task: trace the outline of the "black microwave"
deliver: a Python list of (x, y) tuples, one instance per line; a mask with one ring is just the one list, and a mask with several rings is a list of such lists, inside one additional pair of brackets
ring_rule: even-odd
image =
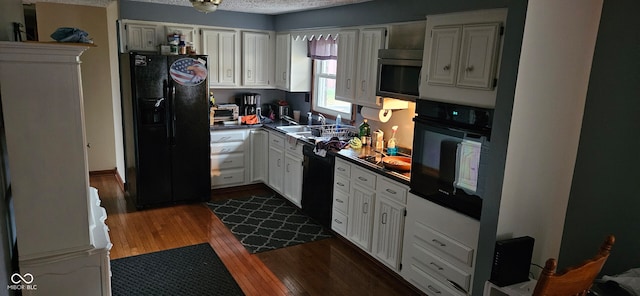
[(419, 88), (421, 77), (423, 50), (385, 49), (381, 49), (378, 53), (377, 83), (376, 96), (395, 98), (414, 101), (419, 97)]
[(491, 127), (493, 116), (493, 110), (421, 100), (417, 100), (416, 105), (416, 115), (414, 119), (414, 139), (412, 153), (412, 168), (410, 180), (410, 189), (413, 194), (459, 212), (475, 219), (480, 219), (485, 182), (487, 174)]

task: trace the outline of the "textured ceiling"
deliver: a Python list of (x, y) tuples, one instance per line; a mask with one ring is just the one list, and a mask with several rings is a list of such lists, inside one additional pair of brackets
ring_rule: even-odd
[[(266, 14), (279, 14), (283, 13), (315, 9), (357, 3), (370, 1), (372, 0), (223, 0), (218, 9), (223, 10), (240, 12)], [(23, 0), (23, 3), (49, 2), (82, 5), (95, 6), (105, 6), (111, 2), (117, 0)], [(191, 6), (189, 0), (133, 0), (133, 1), (174, 5), (185, 6)]]

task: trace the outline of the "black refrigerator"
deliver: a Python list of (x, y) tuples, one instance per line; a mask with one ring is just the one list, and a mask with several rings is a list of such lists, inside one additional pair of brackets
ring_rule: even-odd
[(190, 201), (205, 201), (210, 199), (210, 155), (209, 108), (207, 70), (207, 57), (199, 55), (162, 55), (136, 52), (120, 55), (124, 149), (126, 169), (125, 178), (125, 188), (129, 197), (133, 198), (136, 208)]

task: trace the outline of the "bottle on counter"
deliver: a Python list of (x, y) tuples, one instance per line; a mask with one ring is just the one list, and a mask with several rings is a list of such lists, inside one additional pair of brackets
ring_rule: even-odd
[(362, 124), (359, 127), (359, 135), (363, 146), (365, 146), (370, 145), (371, 139), (371, 130), (366, 118), (364, 119)]
[(341, 120), (341, 116), (339, 113), (336, 118), (336, 129), (339, 129), (342, 123)]
[(392, 129), (392, 135), (390, 139), (388, 141), (387, 149), (387, 153), (389, 156), (393, 156), (397, 155), (398, 148), (397, 147), (397, 142), (396, 138), (395, 138), (398, 127), (399, 126), (393, 126)]

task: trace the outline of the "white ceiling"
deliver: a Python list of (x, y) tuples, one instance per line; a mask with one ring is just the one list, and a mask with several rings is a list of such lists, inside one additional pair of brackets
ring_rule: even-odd
[[(238, 12), (266, 14), (278, 14), (329, 7), (345, 5), (370, 1), (372, 0), (223, 0), (219, 7), (219, 10), (233, 11)], [(111, 2), (117, 0), (22, 0), (26, 4), (40, 2), (49, 2), (70, 4), (94, 6), (106, 6)], [(184, 6), (191, 6), (189, 0), (132, 0), (134, 1)]]

